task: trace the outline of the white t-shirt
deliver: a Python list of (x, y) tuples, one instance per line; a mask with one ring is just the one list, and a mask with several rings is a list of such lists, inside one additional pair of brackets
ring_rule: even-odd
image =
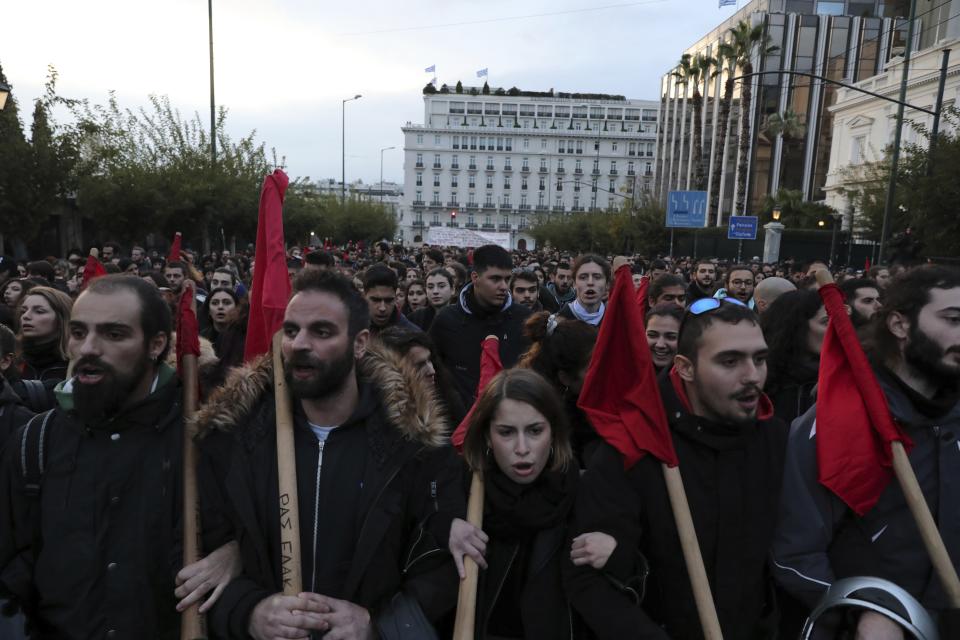
[(318, 425), (308, 422), (308, 424), (317, 437), (318, 441), (325, 442), (329, 435), (337, 426), (324, 426)]

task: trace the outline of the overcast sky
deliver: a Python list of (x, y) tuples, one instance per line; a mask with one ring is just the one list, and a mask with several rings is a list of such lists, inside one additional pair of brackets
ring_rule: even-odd
[[(378, 181), (381, 147), (397, 146), (384, 154), (384, 179), (402, 180), (402, 124), (423, 121), (422, 87), (430, 78), (423, 68), (436, 63), (440, 83), (474, 83), (476, 70), (489, 67), (491, 85), (526, 89), (616, 93), (631, 98), (655, 99), (663, 71), (675, 64), (684, 49), (735, 11), (735, 7), (717, 8), (717, 0), (647, 0), (633, 3), (614, 0), (481, 0), (355, 0), (348, 2), (305, 0), (213, 0), (217, 104), (228, 107), (227, 127), (235, 139), (255, 128), (259, 138), (286, 158), (290, 176), (339, 177), (341, 169), (340, 119), (341, 99), (360, 93), (364, 98), (347, 104), (347, 178)], [(33, 101), (42, 91), (47, 65), (54, 65), (60, 74), (59, 93), (104, 104), (109, 90), (115, 90), (121, 106), (137, 107), (146, 103), (148, 94), (166, 95), (185, 115), (198, 111), (207, 123), (209, 110), (207, 7), (206, 0), (40, 0), (5, 3), (0, 41), (0, 63), (19, 100), (23, 116), (28, 120)]]

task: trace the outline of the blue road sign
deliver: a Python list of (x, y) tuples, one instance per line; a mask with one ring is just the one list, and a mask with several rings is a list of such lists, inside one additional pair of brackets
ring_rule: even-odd
[(666, 218), (666, 228), (691, 228), (704, 227), (706, 223), (707, 201), (707, 191), (671, 191), (668, 195)]
[(733, 216), (729, 217), (728, 234), (727, 238), (733, 240), (756, 240), (758, 225), (758, 217), (754, 216)]

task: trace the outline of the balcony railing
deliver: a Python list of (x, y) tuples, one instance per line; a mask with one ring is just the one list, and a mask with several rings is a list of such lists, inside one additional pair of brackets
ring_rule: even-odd
[(631, 169), (627, 171), (627, 175), (629, 176), (633, 176), (636, 175), (636, 171)]
[(469, 203), (465, 205), (467, 209), (478, 209), (480, 204), (473, 202)]
[(481, 208), (486, 209), (496, 209), (496, 204), (492, 202), (486, 202), (481, 205)]
[(500, 223), (497, 227), (498, 232), (499, 231), (510, 231), (511, 227), (512, 226), (508, 223)]
[(477, 229), (478, 227), (477, 223), (473, 222), (469, 222), (464, 226), (468, 229)]
[(559, 167), (557, 168), (556, 169), (556, 173), (561, 174), (565, 173), (565, 169), (563, 167)]
[(442, 167), (441, 163), (434, 163), (433, 165), (433, 169), (441, 169)]
[(571, 207), (571, 212), (581, 212), (585, 211), (585, 208), (581, 206), (575, 206)]
[(445, 206), (452, 207), (459, 207), (459, 205), (458, 201), (454, 200), (450, 201), (448, 201)]
[(452, 222), (448, 222), (446, 226), (453, 228), (459, 228), (459, 223), (454, 221), (450, 221)]
[(412, 204), (413, 207), (421, 207), (421, 208), (425, 206), (425, 201), (419, 200), (415, 200)]
[(491, 231), (495, 229), (495, 224), (491, 223), (485, 223), (481, 226), (483, 230), (491, 230)]
[(652, 177), (653, 175), (653, 174), (652, 170), (648, 170), (644, 172), (644, 176), (648, 177)]
[(527, 204), (523, 204), (519, 205), (519, 207), (520, 210), (529, 210), (531, 209), (531, 205)]
[(546, 211), (549, 209), (548, 205), (544, 204), (540, 204), (536, 205), (536, 210), (539, 211)]
[(432, 207), (439, 208), (443, 206), (443, 205), (442, 201), (436, 200), (430, 202), (430, 206)]
[(598, 175), (601, 173), (599, 169), (600, 168), (594, 168), (592, 171), (592, 175)]
[(609, 174), (612, 175), (618, 175), (618, 170), (616, 169), (610, 169)]
[(486, 171), (495, 171), (495, 169), (494, 165), (490, 164), (489, 164), (487, 165), (486, 166)]
[(430, 227), (438, 227), (442, 226), (442, 223), (439, 221), (431, 221), (430, 223)]
[(475, 164), (470, 164), (468, 167), (469, 170), (475, 170), (477, 169), (477, 165)]
[(424, 167), (424, 163), (422, 162), (416, 162), (415, 165), (416, 168), (422, 168)]
[(582, 174), (583, 174), (583, 172), (582, 168), (575, 168), (574, 171), (574, 173), (579, 175)]
[(529, 224), (524, 222), (525, 223), (519, 223), (517, 227), (518, 231), (522, 231), (526, 230), (530, 228)]
[(525, 172), (526, 173), (530, 172), (530, 167), (526, 165), (525, 165), (521, 167), (521, 172)]
[(538, 171), (541, 173), (545, 174), (548, 173), (548, 168), (544, 166), (541, 166)]
[(565, 207), (561, 205), (555, 205), (552, 207), (552, 211), (556, 213), (561, 213), (565, 212)]
[(508, 172), (512, 172), (512, 170), (513, 170), (511, 165), (506, 165), (503, 167), (503, 171)]
[(451, 164), (451, 170), (459, 170), (459, 168), (460, 168), (458, 163), (453, 163), (455, 164)]
[(414, 228), (423, 228), (427, 225), (424, 221), (420, 220), (415, 220), (417, 221), (413, 221), (412, 226)]

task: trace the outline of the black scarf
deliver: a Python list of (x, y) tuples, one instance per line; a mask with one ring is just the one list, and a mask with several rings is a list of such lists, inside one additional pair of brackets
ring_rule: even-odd
[(24, 361), (31, 367), (39, 373), (52, 367), (65, 365), (65, 361), (60, 352), (59, 341), (59, 334), (51, 338), (40, 340), (26, 337), (22, 338), (21, 347)]
[(566, 471), (544, 470), (533, 483), (526, 485), (518, 484), (507, 477), (492, 460), (484, 476), (485, 492), (485, 504), (483, 528), (495, 537), (512, 540), (527, 538), (539, 531), (558, 525), (565, 521), (574, 499), (579, 472), (576, 464), (570, 464)]

